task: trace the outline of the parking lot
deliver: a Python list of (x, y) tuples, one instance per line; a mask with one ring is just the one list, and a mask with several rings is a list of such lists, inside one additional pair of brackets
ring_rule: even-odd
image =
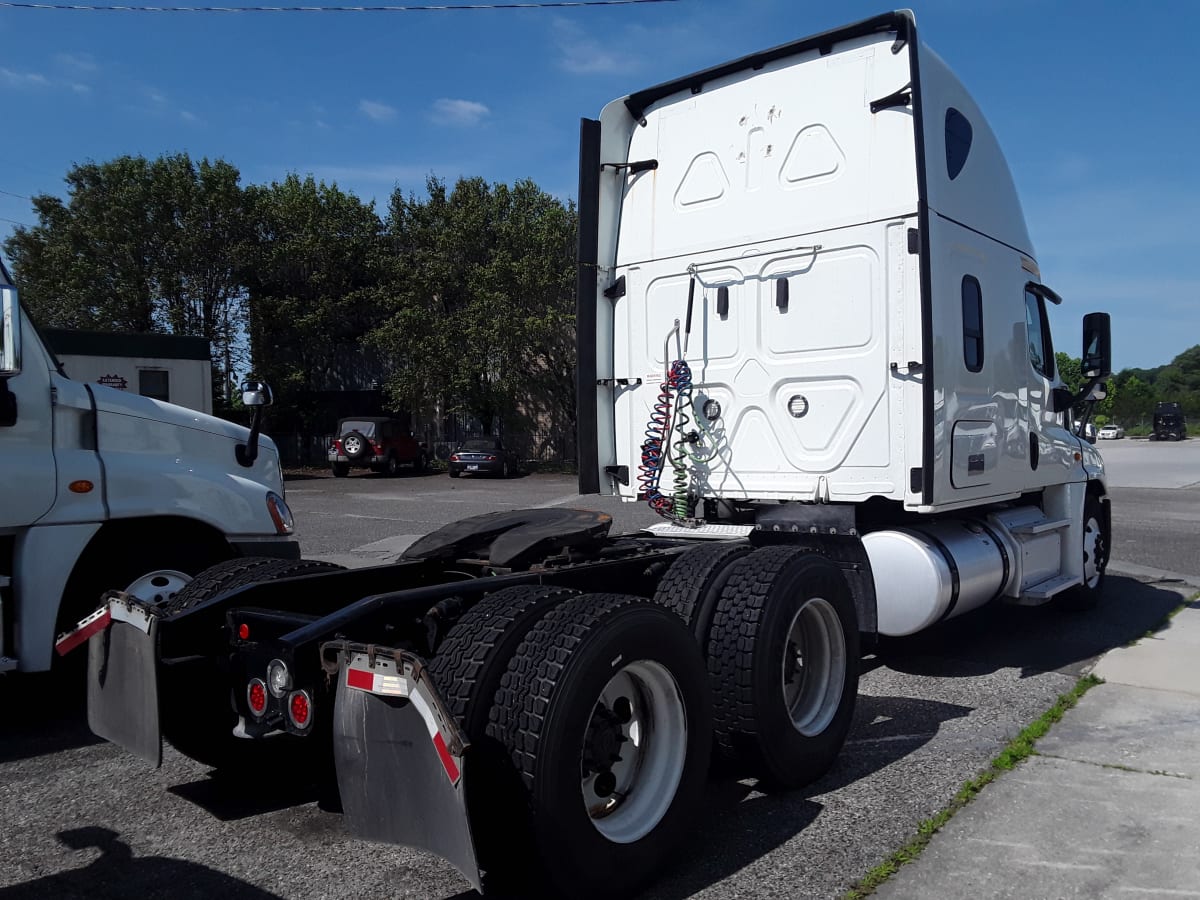
[[(752, 781), (711, 780), (705, 810), (684, 853), (662, 863), (661, 876), (646, 897), (835, 897), (913, 834), (918, 824), (947, 803), (963, 781), (977, 773), (1017, 731), (1049, 706), (1102, 652), (1141, 636), (1177, 604), (1188, 586), (1112, 575), (1098, 609), (1080, 617), (1048, 608), (990, 608), (943, 624), (914, 638), (891, 642), (865, 661), (859, 704), (849, 742), (832, 771), (805, 790), (778, 795), (760, 794)], [(90, 736), (76, 711), (63, 712), (48, 695), (44, 679), (25, 678), (0, 683), (0, 706), (5, 712), (0, 752), (0, 899), (62, 897), (146, 897), (307, 898), (352, 896), (442, 898), (475, 896), (449, 865), (419, 852), (358, 842), (345, 835), (339, 814), (323, 810), (309, 784), (268, 786), (268, 773), (252, 773), (246, 782), (226, 782), (168, 749), (159, 771)], [(655, 518), (643, 508), (576, 494), (573, 476), (534, 475), (508, 480), (427, 476), (308, 477), (289, 481), (288, 496), (300, 526), (306, 554), (360, 566), (391, 559), (416, 537), (452, 520), (500, 508), (580, 505), (613, 513), (616, 530), (628, 530)], [(1114, 559), (1120, 564), (1200, 577), (1200, 441), (1161, 445), (1127, 439), (1100, 443), (1113, 477)]]

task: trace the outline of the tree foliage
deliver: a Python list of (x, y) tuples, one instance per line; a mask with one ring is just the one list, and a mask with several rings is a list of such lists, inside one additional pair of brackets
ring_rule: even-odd
[(235, 166), (177, 154), (152, 160), (131, 156), (73, 166), (66, 176), (66, 200), (44, 194), (33, 199), (39, 224), (17, 229), (4, 245), (28, 309), (45, 325), (121, 332), (160, 332), (203, 336), (213, 342), (218, 385), (227, 369), (244, 372), (252, 362), (238, 353), (250, 348), (254, 368), (274, 385), (283, 414), (293, 413), (303, 427), (313, 426), (311, 398), (318, 392), (385, 386), (394, 405), (414, 411), (462, 411), (474, 416), (488, 433), (499, 423), (535, 431), (531, 424), (574, 433), (574, 269), (576, 210), (542, 191), (531, 181), (493, 185), (480, 178), (461, 179), (453, 188), (430, 176), (424, 198), (394, 193), (384, 222), (371, 205), (333, 185), (294, 175), (266, 185), (242, 186)]
[(304, 400), (314, 392), (357, 386), (379, 377), (380, 361), (364, 359), (360, 340), (381, 321), (381, 299), (385, 275), (380, 222), (372, 206), (332, 185), (291, 174), (281, 182), (246, 188), (247, 205), (255, 230), (242, 275), (249, 301), (249, 329), (257, 373), (271, 381), (283, 403), (304, 418)]
[(491, 185), (480, 178), (461, 179), (450, 191), (441, 179), (429, 178), (425, 198), (393, 194), (385, 227), (391, 249), (391, 315), (371, 336), (372, 343), (398, 362), (385, 385), (399, 402), (424, 397), (443, 397), (448, 407), (472, 414), (488, 432), (498, 418), (513, 423), (547, 417), (562, 428), (574, 424), (573, 282), (576, 217), (573, 205), (564, 205), (529, 181)]
[(44, 325), (105, 331), (158, 332), (204, 336), (212, 341), (220, 361), (234, 343), (243, 314), (244, 293), (239, 278), (249, 234), (238, 169), (223, 160), (193, 162), (186, 153), (150, 159), (125, 155), (106, 162), (75, 165), (66, 175), (67, 201), (45, 194), (32, 199), (39, 223), (31, 228), (18, 227), (4, 245), (29, 310)]

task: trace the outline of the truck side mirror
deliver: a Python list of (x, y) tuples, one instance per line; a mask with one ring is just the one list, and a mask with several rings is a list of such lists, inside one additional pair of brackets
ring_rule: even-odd
[(240, 387), (243, 405), (250, 408), (268, 406), (273, 404), (273, 396), (269, 385), (265, 382), (254, 380), (244, 380)]
[(1097, 312), (1085, 315), (1083, 321), (1083, 348), (1081, 358), (1082, 362), (1081, 366), (1082, 374), (1085, 378), (1104, 378), (1112, 374), (1111, 356), (1110, 316), (1106, 313)]
[(18, 375), (21, 370), (21, 319), (16, 290), (10, 286), (0, 287), (0, 378)]
[(240, 466), (251, 467), (257, 459), (259, 438), (262, 421), (262, 410), (273, 403), (273, 395), (267, 382), (247, 378), (241, 385), (242, 403), (253, 410), (249, 436), (246, 444), (238, 444), (235, 448), (235, 456)]

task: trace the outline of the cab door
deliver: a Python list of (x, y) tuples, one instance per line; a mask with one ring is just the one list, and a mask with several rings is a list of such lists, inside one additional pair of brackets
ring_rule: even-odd
[(0, 420), (0, 531), (31, 525), (51, 509), (56, 499), (56, 467), (53, 448), (52, 398), (48, 359), (36, 335), (18, 306), (14, 288), (0, 286), (0, 299), (3, 309), (0, 349), (0, 380), (11, 394), (4, 406), (11, 412), (15, 400), (15, 414)]
[(1077, 469), (1076, 456), (1079, 450), (1079, 441), (1065, 427), (1063, 414), (1054, 411), (1051, 402), (1051, 390), (1061, 383), (1057, 373), (1053, 344), (1044, 297), (1027, 285), (1025, 292), (1026, 333), (1029, 358), (1027, 401), (1025, 410), (1028, 426), (1030, 481), (1034, 487), (1069, 482), (1073, 470)]

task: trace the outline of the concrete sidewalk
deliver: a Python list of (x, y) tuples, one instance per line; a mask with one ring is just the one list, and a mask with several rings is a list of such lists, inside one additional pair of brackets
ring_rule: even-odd
[[(1106, 682), (1090, 690), (1037, 745), (1037, 754), (991, 783), (936, 835), (916, 862), (907, 865), (875, 892), (879, 898), (1012, 898), (1018, 900), (1041, 898), (1200, 898), (1200, 601), (1175, 616), (1163, 629), (1129, 647), (1114, 649), (1101, 658), (1093, 672)], [(1185, 600), (1195, 589), (1163, 584), (1178, 589)]]

